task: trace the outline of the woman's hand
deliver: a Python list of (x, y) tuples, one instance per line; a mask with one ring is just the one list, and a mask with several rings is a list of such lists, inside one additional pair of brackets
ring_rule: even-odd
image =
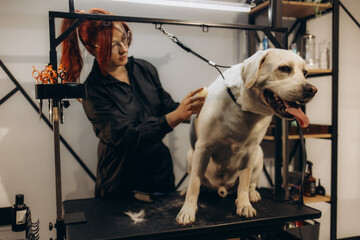
[(170, 127), (173, 128), (177, 126), (180, 123), (190, 118), (192, 114), (198, 114), (200, 111), (204, 103), (206, 97), (202, 96), (196, 96), (196, 94), (200, 92), (203, 88), (199, 88), (193, 91), (192, 91), (182, 100), (180, 104), (176, 110), (166, 115), (166, 119)]

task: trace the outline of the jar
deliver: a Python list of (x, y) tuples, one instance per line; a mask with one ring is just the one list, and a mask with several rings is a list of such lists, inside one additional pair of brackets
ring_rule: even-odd
[(315, 51), (316, 42), (315, 41), (315, 36), (307, 33), (306, 35), (302, 36), (301, 41), (301, 53), (306, 63), (308, 68), (316, 68)]

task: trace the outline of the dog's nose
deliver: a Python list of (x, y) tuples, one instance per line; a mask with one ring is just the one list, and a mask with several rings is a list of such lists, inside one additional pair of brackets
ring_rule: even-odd
[(314, 97), (317, 92), (318, 91), (316, 87), (310, 84), (307, 84), (304, 86), (304, 90), (305, 96), (310, 98)]

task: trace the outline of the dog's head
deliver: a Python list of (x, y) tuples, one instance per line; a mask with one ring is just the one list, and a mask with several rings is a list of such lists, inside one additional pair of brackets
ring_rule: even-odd
[(296, 54), (288, 50), (276, 49), (270, 49), (263, 51), (259, 51), (242, 63), (241, 70), (241, 76), (244, 82), (245, 89), (256, 92), (260, 97), (261, 101), (275, 114), (282, 118), (291, 119), (296, 118), (302, 127), (306, 127), (309, 123), (309, 119), (302, 111), (300, 106), (309, 102), (315, 95), (317, 91), (316, 87), (312, 85), (305, 79), (307, 72), (304, 60)]

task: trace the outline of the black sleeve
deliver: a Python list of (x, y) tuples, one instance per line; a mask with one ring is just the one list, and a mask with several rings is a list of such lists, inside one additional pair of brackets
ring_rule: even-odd
[(169, 93), (164, 90), (161, 84), (158, 73), (157, 69), (150, 63), (146, 61), (142, 60), (138, 60), (144, 67), (149, 74), (152, 80), (158, 91), (159, 95), (160, 98), (164, 106), (163, 114), (166, 114), (170, 112), (175, 110), (179, 105), (179, 103), (174, 101)]
[(99, 94), (96, 89), (89, 87), (88, 89), (90, 98), (83, 99), (83, 106), (88, 118), (92, 124), (97, 137), (104, 143), (113, 147), (118, 147), (124, 150), (131, 150), (135, 151), (152, 144), (157, 141), (159, 141), (168, 133), (173, 130), (168, 124), (164, 115), (159, 117), (151, 117), (139, 124), (136, 124), (127, 114), (116, 107), (106, 95)]

